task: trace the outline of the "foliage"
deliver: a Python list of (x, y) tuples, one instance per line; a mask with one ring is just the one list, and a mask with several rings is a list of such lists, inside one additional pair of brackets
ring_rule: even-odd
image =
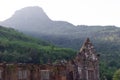
[(12, 62), (17, 63), (15, 62), (24, 63), (34, 63), (38, 64), (39, 63), (41, 64), (46, 63), (50, 60), (52, 62), (58, 59), (60, 60), (64, 59), (68, 59), (72, 58), (75, 54), (75, 51), (71, 49), (64, 48), (60, 48), (53, 45), (49, 43), (38, 39), (32, 38), (21, 33), (13, 29), (9, 28), (7, 28), (0, 26), (0, 62), (5, 62), (3, 61), (11, 63)]
[[(91, 41), (94, 45), (96, 49), (96, 53), (97, 51), (99, 55), (100, 53), (100, 70), (101, 76), (100, 76), (102, 80), (105, 80), (102, 78), (106, 77), (107, 79), (108, 80), (112, 80), (113, 73), (120, 67), (120, 53), (119, 55), (120, 51), (120, 28), (113, 26), (79, 26), (78, 25), (77, 30), (73, 30), (73, 32), (70, 32), (70, 30), (67, 31), (61, 35), (59, 33), (51, 36), (51, 34), (49, 38), (46, 37), (48, 36), (43, 36), (45, 37), (37, 36), (39, 37), (49, 41), (56, 45), (63, 47), (67, 47), (68, 49), (68, 47), (73, 49), (78, 50), (86, 38), (89, 37)], [(56, 37), (57, 35), (57, 39)]]
[[(101, 80), (104, 76), (108, 79), (106, 80), (111, 80), (114, 72), (116, 72), (114, 71), (120, 67), (120, 28), (113, 26), (92, 26), (82, 25), (74, 26), (73, 24), (63, 21), (53, 21), (50, 19), (49, 18), (41, 8), (37, 7), (26, 7), (28, 8), (24, 8), (18, 11), (10, 18), (1, 23), (0, 24), (16, 28), (25, 33), (41, 39), (43, 39), (52, 43), (58, 46), (63, 47), (71, 48), (77, 50), (79, 49), (83, 42), (87, 37), (89, 37), (91, 41), (92, 41), (96, 48), (98, 53), (101, 55), (100, 60), (100, 66)], [(73, 51), (65, 49), (66, 51), (63, 49), (56, 47), (55, 48), (52, 44), (51, 46), (47, 43), (39, 40), (28, 37), (22, 34), (17, 33), (15, 30), (6, 28), (1, 28), (0, 31), (0, 49), (1, 53), (0, 53), (2, 57), (0, 59), (3, 60), (8, 61), (12, 60), (13, 61), (17, 59), (20, 61), (18, 62), (32, 62), (33, 58), (36, 62), (39, 62), (39, 57), (41, 63), (47, 62), (48, 55), (52, 60), (53, 61), (57, 59), (58, 58), (59, 59), (63, 58), (62, 57), (67, 59), (67, 57), (71, 58), (71, 55), (74, 55), (68, 51)], [(18, 56), (19, 57), (14, 57), (14, 56)], [(38, 57), (37, 60), (35, 57)], [(32, 56), (34, 56), (34, 57), (30, 57)], [(58, 51), (55, 50), (57, 49)], [(32, 54), (35, 53), (37, 54)], [(41, 56), (36, 56), (39, 55)]]
[[(44, 63), (56, 61), (56, 60), (69, 59), (73, 58), (75, 55), (76, 51), (66, 48), (60, 48), (53, 45), (47, 42), (37, 39), (32, 38), (21, 33), (11, 28), (6, 28), (1, 26), (0, 29), (0, 62), (4, 62), (4, 61), (12, 63), (10, 62), (32, 63), (36, 63), (44, 64)], [(91, 38), (92, 41), (96, 48), (98, 53), (101, 55), (100, 60), (100, 76), (101, 80), (105, 80), (104, 79), (105, 76), (108, 80), (112, 80), (113, 73), (120, 67), (120, 58), (119, 60), (120, 54), (119, 56), (120, 49), (118, 48), (120, 48), (118, 31), (111, 29), (110, 28), (108, 32), (107, 31), (106, 29), (94, 34), (90, 32), (90, 29), (86, 29), (87, 30), (89, 31), (87, 34), (94, 36), (94, 38)], [(84, 38), (82, 34), (79, 38), (75, 38), (70, 34), (72, 36), (66, 35), (68, 36), (62, 36), (62, 38), (58, 37), (56, 38), (55, 36), (50, 38), (50, 36), (48, 39), (60, 46), (62, 45), (62, 46), (66, 47), (70, 46), (75, 49), (80, 48), (80, 47), (82, 44), (83, 40), (85, 40), (85, 36)], [(94, 32), (97, 29), (91, 29)], [(86, 32), (85, 29), (86, 28), (84, 28), (84, 32)], [(78, 35), (74, 36), (77, 37), (78, 37)], [(109, 32), (110, 30), (111, 32), (110, 34)], [(101, 31), (101, 28), (100, 29)]]
[(104, 79), (111, 80), (112, 80), (112, 77), (114, 73), (117, 69), (116, 67), (112, 68), (114, 67), (108, 67), (108, 65), (104, 62), (100, 62), (100, 80), (106, 80)]
[(113, 80), (120, 80), (120, 69), (118, 70), (114, 73)]

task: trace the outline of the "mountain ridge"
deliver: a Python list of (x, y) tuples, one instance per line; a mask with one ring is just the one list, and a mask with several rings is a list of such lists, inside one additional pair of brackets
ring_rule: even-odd
[(68, 59), (72, 58), (75, 54), (76, 51), (75, 51), (71, 49), (66, 48), (62, 48), (55, 46), (52, 44), (42, 40), (34, 38), (17, 31), (16, 30), (12, 28), (8, 28), (1, 26), (0, 27), (0, 62), (15, 63), (30, 63), (39, 64), (43, 64), (48, 62), (48, 59), (51, 59), (51, 62), (55, 62), (57, 60)]
[[(81, 30), (81, 29), (85, 28), (89, 28), (89, 29), (94, 27), (94, 29), (95, 27), (97, 31), (98, 29), (98, 27), (101, 27), (102, 29), (106, 27), (109, 28), (110, 26), (97, 26), (97, 29), (96, 26), (94, 26), (80, 25), (76, 26), (71, 23), (64, 21), (54, 21), (49, 18), (46, 14), (42, 8), (35, 6), (31, 6), (33, 7), (29, 7), (23, 8), (21, 9), (16, 11), (13, 15), (13, 16), (6, 20), (0, 23), (1, 25), (5, 26), (12, 27), (21, 31), (24, 32), (33, 33), (31, 32), (41, 34), (51, 35), (55, 34), (56, 35), (60, 35), (64, 34), (63, 35), (72, 33), (73, 32), (77, 32), (75, 31), (80, 32)], [(113, 27), (112, 25), (111, 27)]]
[[(108, 66), (102, 65), (104, 66), (106, 70), (104, 70), (105, 76), (106, 76), (108, 80), (112, 80), (112, 76), (114, 71), (120, 67), (120, 53), (120, 28), (113, 25), (111, 26), (102, 26), (98, 25), (96, 26), (80, 25), (76, 26), (68, 22), (62, 21), (54, 21), (50, 19), (49, 18), (46, 14), (44, 16), (44, 17), (38, 14), (39, 12), (36, 12), (38, 11), (43, 11), (38, 9), (42, 9), (37, 7), (38, 10), (35, 11), (31, 10), (30, 11), (31, 7), (27, 7), (26, 9), (30, 8), (28, 9), (30, 10), (27, 15), (26, 14), (24, 15), (24, 8), (22, 12), (22, 15), (19, 15), (20, 19), (14, 18), (13, 18), (14, 16), (11, 17), (11, 18), (4, 21), (0, 23), (2, 25), (15, 28), (15, 29), (19, 30), (19, 31), (34, 37), (42, 39), (50, 42), (58, 46), (63, 47), (71, 48), (77, 50), (81, 47), (83, 41), (88, 37), (90, 38), (90, 39), (93, 43), (97, 51), (101, 56), (100, 58), (101, 62), (105, 63)], [(38, 15), (32, 15), (32, 13), (36, 14)], [(21, 10), (18, 10), (18, 12), (21, 12)], [(41, 13), (43, 13), (44, 15), (44, 12), (40, 12)], [(27, 20), (23, 19), (26, 18), (27, 18)], [(101, 71), (103, 69), (102, 67)], [(34, 8), (33, 6), (32, 9)], [(71, 53), (70, 51), (69, 53)], [(40, 16), (42, 17), (39, 17)], [(12, 20), (13, 19), (15, 20)]]
[[(42, 8), (35, 6), (31, 6), (33, 7), (29, 7), (23, 8), (21, 9), (16, 11), (14, 15), (10, 18), (0, 23), (0, 24), (5, 26), (12, 27), (26, 34), (32, 35), (32, 36), (44, 39), (45, 40), (47, 40), (53, 43), (56, 42), (55, 38), (61, 39), (66, 38), (67, 41), (71, 39), (71, 40), (75, 41), (73, 39), (77, 40), (81, 38), (86, 39), (84, 38), (90, 37), (91, 39), (94, 38), (94, 40), (97, 39), (93, 37), (99, 37), (96, 34), (100, 35), (101, 34), (112, 32), (116, 31), (117, 33), (120, 29), (120, 28), (112, 25), (113, 26), (94, 26), (80, 25), (76, 26), (71, 23), (63, 21), (52, 21), (46, 14)], [(60, 44), (55, 43), (55, 44), (60, 45)], [(75, 46), (74, 50), (76, 48)], [(62, 44), (64, 44), (63, 42)]]
[[(104, 38), (108, 36), (106, 35), (107, 33), (110, 38), (110, 33), (114, 33), (117, 37), (118, 39), (119, 37), (119, 35), (115, 33), (119, 33), (120, 29), (120, 28), (112, 25), (113, 26), (99, 26), (101, 25), (96, 26), (78, 25), (76, 26), (71, 23), (63, 21), (52, 21), (46, 14), (42, 8), (35, 6), (33, 6), (31, 7), (22, 8), (22, 9), (16, 11), (14, 15), (10, 18), (0, 23), (0, 24), (5, 26), (12, 27), (26, 34), (30, 35), (34, 37), (40, 38), (44, 40), (46, 40), (56, 45), (63, 47), (67, 47), (71, 48), (78, 49), (78, 47), (77, 43), (81, 44), (83, 44), (79, 42), (83, 41), (83, 40), (88, 37), (92, 39), (96, 42), (97, 41), (104, 41), (109, 40), (111, 39), (106, 39)], [(114, 38), (110, 40), (116, 40), (120, 41), (114, 36), (112, 37)], [(98, 37), (101, 36), (101, 39)], [(17, 18), (16, 16), (17, 14)], [(103, 35), (105, 36), (102, 36)]]

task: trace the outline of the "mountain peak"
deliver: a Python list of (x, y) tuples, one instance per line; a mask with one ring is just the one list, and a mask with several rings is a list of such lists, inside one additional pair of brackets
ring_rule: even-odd
[(43, 24), (43, 25), (47, 23), (50, 23), (51, 21), (51, 20), (46, 14), (42, 8), (37, 6), (29, 6), (31, 7), (26, 7), (16, 11), (10, 18), (0, 23), (1, 25), (15, 28), (16, 29), (21, 29), (25, 30), (29, 28), (31, 28), (33, 31), (33, 26), (35, 26), (39, 27), (40, 25), (38, 24)]
[[(72, 32), (72, 29), (74, 25), (73, 25), (70, 23), (62, 21), (52, 21), (46, 14), (43, 9), (37, 6), (29, 6), (31, 7), (26, 7), (16, 11), (14, 15), (10, 18), (0, 23), (1, 25), (11, 27), (21, 31), (28, 32), (33, 32), (33, 33), (35, 32), (40, 33), (51, 34), (55, 33), (54, 34), (59, 32), (61, 35), (61, 31), (62, 33), (66, 32), (66, 30), (70, 29)], [(70, 27), (67, 27), (68, 26)]]
[[(50, 20), (48, 16), (46, 14), (43, 9), (37, 6), (29, 6), (31, 7), (26, 7), (16, 11), (14, 15), (13, 14), (13, 18), (14, 16), (20, 18), (20, 17), (24, 18), (26, 18), (30, 19), (32, 16), (32, 19), (34, 15), (34, 18), (38, 19), (38, 18), (42, 20), (46, 19), (44, 20)], [(23, 16), (24, 16), (25, 17), (23, 17)]]

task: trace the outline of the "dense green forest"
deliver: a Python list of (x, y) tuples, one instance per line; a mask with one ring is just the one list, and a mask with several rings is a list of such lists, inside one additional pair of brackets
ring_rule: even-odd
[(38, 36), (36, 37), (41, 38), (50, 42), (56, 45), (61, 47), (65, 47), (68, 48), (68, 47), (76, 50), (80, 50), (79, 49), (86, 38), (89, 37), (91, 41), (95, 47), (97, 53), (100, 54), (100, 66), (101, 80), (104, 80), (104, 75), (108, 80), (112, 80), (113, 75), (116, 70), (120, 68), (120, 28), (113, 26), (79, 26), (78, 25), (79, 29), (78, 31), (70, 32), (68, 30), (68, 34), (66, 31), (66, 34), (62, 35), (57, 34), (49, 35)]
[(21, 33), (11, 28), (7, 28), (0, 26), (0, 62), (7, 62), (11, 63), (12, 62), (17, 63), (15, 62), (24, 63), (36, 63), (43, 64), (51, 61), (52, 62), (57, 60), (68, 59), (66, 60), (73, 58), (76, 52), (73, 50), (65, 48), (60, 48), (53, 45), (49, 43), (38, 39), (32, 38), (23, 34), (24, 33)]
[[(13, 29), (10, 29), (1, 27), (0, 32), (0, 47), (1, 51), (0, 55), (1, 59), (0, 61), (15, 62), (22, 62), (35, 63), (39, 63), (44, 64), (42, 63), (47, 63), (49, 58), (50, 58), (51, 62), (55, 61), (58, 59), (69, 59), (75, 56), (76, 51), (79, 50), (79, 49), (86, 38), (89, 37), (91, 41), (95, 47), (97, 53), (100, 54), (100, 72), (101, 80), (106, 80), (104, 79), (106, 76), (107, 80), (112, 80), (113, 75), (116, 70), (120, 68), (120, 28), (115, 26), (94, 26), (80, 25), (76, 26), (68, 22), (64, 21), (54, 21), (49, 18), (46, 14), (42, 8), (36, 7), (28, 7), (19, 10), (15, 12), (15, 14), (8, 19), (2, 22), (0, 22), (1, 25), (12, 27), (24, 33), (37, 38), (42, 39), (42, 40), (35, 39), (27, 36), (21, 33), (19, 33)], [(65, 49), (67, 48), (72, 48), (70, 49)], [(44, 42), (44, 41), (48, 41), (49, 42)], [(64, 47), (62, 48), (58, 48), (60, 47)], [(58, 46), (60, 46), (59, 47), (55, 47)]]
[[(67, 60), (72, 59), (75, 55), (77, 51), (67, 48), (60, 48), (42, 40), (33, 38), (15, 30), (11, 28), (8, 28), (0, 26), (0, 62), (7, 62), (11, 63), (12, 62), (17, 63), (15, 62), (24, 63), (31, 63), (42, 64), (52, 61), (50, 62), (54, 62), (58, 60), (63, 60), (63, 59)], [(100, 74), (101, 80), (104, 80), (104, 76), (105, 77), (109, 80), (111, 80), (115, 71), (120, 67), (119, 60), (119, 52), (120, 51), (115, 51), (116, 49), (117, 48), (119, 50), (119, 47), (116, 47), (118, 46), (114, 44), (109, 45), (111, 44), (108, 43), (103, 41), (100, 43), (96, 43), (95, 42), (95, 47), (98, 48), (97, 51), (102, 53), (98, 53), (101, 55), (100, 60)], [(105, 50), (106, 48), (110, 48), (109, 51)], [(118, 60), (114, 60), (115, 57), (117, 59), (118, 56)], [(116, 46), (115, 50), (114, 49), (113, 46)], [(100, 47), (96, 46), (96, 45), (100, 45), (98, 46)], [(101, 45), (102, 48), (100, 48)], [(112, 48), (112, 52), (111, 50)], [(113, 52), (114, 50), (115, 52)], [(118, 55), (115, 55), (116, 54)], [(118, 45), (119, 46), (119, 44)]]
[[(72, 59), (75, 55), (77, 51), (67, 48), (60, 48), (53, 45), (47, 42), (43, 41), (42, 40), (33, 38), (23, 34), (24, 33), (21, 33), (11, 28), (7, 28), (0, 26), (0, 62), (17, 63), (29, 63), (42, 64), (52, 61), (50, 62), (54, 62), (58, 60), (63, 60), (63, 59), (67, 60)], [(112, 58), (108, 60), (109, 64), (104, 61), (101, 57), (100, 62), (100, 74), (101, 80), (104, 80), (104, 76), (109, 80), (111, 80), (113, 75), (116, 69), (117, 70), (119, 67), (118, 62), (112, 59)], [(102, 57), (105, 57), (103, 56), (107, 54), (103, 54)], [(104, 51), (103, 49), (102, 51)], [(109, 54), (111, 54), (110, 52)]]

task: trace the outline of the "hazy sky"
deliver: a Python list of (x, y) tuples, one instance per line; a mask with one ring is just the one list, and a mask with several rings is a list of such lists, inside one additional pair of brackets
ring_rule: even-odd
[(42, 7), (49, 17), (53, 20), (58, 20), (67, 21), (73, 23), (75, 25), (107, 25), (115, 25), (120, 27), (120, 0), (0, 0), (0, 21), (2, 21), (8, 18), (17, 10), (27, 6), (38, 6)]

